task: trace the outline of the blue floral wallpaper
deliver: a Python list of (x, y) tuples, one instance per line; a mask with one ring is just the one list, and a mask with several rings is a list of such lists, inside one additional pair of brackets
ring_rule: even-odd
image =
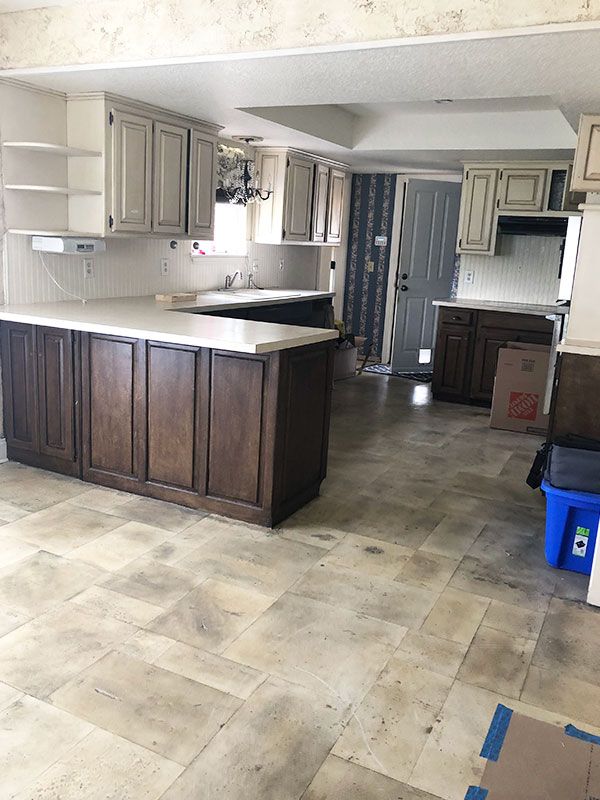
[[(390, 256), (390, 251), (396, 180), (396, 174), (354, 174), (352, 184), (352, 190), (345, 292), (344, 319), (346, 330), (357, 335), (366, 336), (373, 345), (373, 354), (381, 357)], [(387, 236), (387, 243), (382, 246), (375, 245), (375, 237)], [(368, 262), (373, 262), (374, 267), (372, 272), (367, 271)]]

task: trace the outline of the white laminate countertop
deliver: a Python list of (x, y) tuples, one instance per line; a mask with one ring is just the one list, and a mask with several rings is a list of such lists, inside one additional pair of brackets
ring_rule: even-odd
[(333, 297), (334, 293), (300, 290), (278, 291), (277, 296), (267, 296), (267, 291), (256, 290), (257, 300), (248, 292), (243, 294), (210, 292), (198, 293), (196, 301), (178, 303), (158, 302), (153, 297), (132, 297), (89, 300), (84, 304), (79, 301), (9, 305), (0, 305), (0, 319), (46, 326), (101, 333), (246, 353), (266, 353), (336, 339), (339, 331), (334, 330), (216, 317), (201, 313), (229, 307), (246, 307)]
[(519, 303), (499, 301), (477, 300), (465, 298), (447, 298), (449, 299), (434, 300), (433, 305), (448, 307), (453, 307), (479, 310), (502, 311), (512, 313), (518, 313), (530, 315), (545, 316), (552, 314), (567, 314), (569, 310), (568, 306), (562, 306)]

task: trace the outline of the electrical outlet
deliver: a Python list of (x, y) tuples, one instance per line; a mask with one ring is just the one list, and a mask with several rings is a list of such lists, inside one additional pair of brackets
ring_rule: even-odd
[(474, 282), (474, 270), (466, 270), (465, 272), (464, 283), (467, 284), (473, 284)]
[(251, 267), (254, 272), (258, 271), (259, 265), (259, 261), (258, 259), (254, 259), (253, 258)]
[(369, 273), (373, 273), (374, 271), (374, 261), (368, 261), (366, 267), (367, 265), (367, 272)]
[(282, 271), (284, 270), (285, 266), (285, 260), (284, 258), (280, 258), (279, 263), (279, 270)]
[(160, 261), (160, 272), (162, 276), (166, 276), (169, 275), (169, 259), (167, 258), (162, 258)]
[(83, 268), (84, 278), (88, 279), (94, 277), (94, 262), (92, 258), (83, 258)]

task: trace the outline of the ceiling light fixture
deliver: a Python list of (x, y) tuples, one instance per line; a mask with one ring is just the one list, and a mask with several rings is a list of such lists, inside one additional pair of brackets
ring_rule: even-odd
[(254, 161), (249, 156), (248, 147), (263, 141), (262, 137), (254, 136), (232, 136), (232, 140), (245, 143), (244, 152), (238, 162), (236, 172), (231, 174), (232, 182), (223, 182), (222, 189), (230, 203), (246, 205), (261, 202), (269, 199), (273, 192), (270, 184), (265, 190), (259, 186), (259, 175)]

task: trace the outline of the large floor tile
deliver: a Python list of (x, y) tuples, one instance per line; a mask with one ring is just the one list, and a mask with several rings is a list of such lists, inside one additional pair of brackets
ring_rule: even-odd
[(10, 502), (2, 500), (0, 500), (0, 518), (6, 523), (13, 522), (26, 516), (29, 512)]
[(291, 593), (286, 593), (224, 652), (226, 657), (268, 673), (276, 674), (294, 683), (301, 683), (315, 690), (329, 692), (333, 697), (340, 696), (354, 703), (365, 694), (406, 633), (406, 628), (367, 618), (354, 612)]
[(552, 598), (537, 644), (532, 661), (534, 665), (543, 669), (551, 670), (555, 673), (560, 672), (572, 677), (600, 686), (599, 654), (600, 632), (600, 611), (596, 608), (579, 603)]
[(103, 572), (95, 567), (66, 559), (50, 553), (41, 551), (0, 570), (0, 604), (12, 608), (18, 612), (30, 617), (43, 613), (59, 604), (64, 600), (76, 594), (102, 577)]
[(512, 635), (537, 640), (545, 617), (544, 613), (531, 610), (496, 600), (492, 600), (482, 623), (488, 627), (505, 632)]
[(122, 522), (117, 518), (100, 512), (78, 507), (65, 502), (32, 514), (2, 527), (2, 535), (17, 538), (56, 554), (62, 555), (119, 526)]
[(3, 606), (0, 606), (0, 637), (1, 637), (29, 621), (30, 621), (31, 617), (18, 612), (11, 608)]
[(87, 490), (89, 486), (80, 481), (60, 475), (14, 463), (10, 462), (0, 465), (0, 500), (27, 512), (37, 512), (78, 495)]
[(116, 507), (129, 501), (133, 498), (130, 493), (103, 487), (88, 488), (68, 501), (74, 504), (92, 510), (109, 513), (113, 512)]
[(285, 520), (277, 530), (277, 534), (284, 538), (313, 545), (327, 551), (332, 549), (338, 545), (347, 535), (346, 531), (341, 531), (317, 525), (313, 527), (309, 526), (301, 526), (287, 525)]
[(420, 549), (429, 552), (454, 559), (460, 559), (466, 554), (481, 532), (485, 524), (484, 519), (473, 519), (469, 517), (463, 517), (453, 514), (447, 514), (422, 544)]
[(175, 640), (157, 633), (143, 629), (138, 629), (135, 633), (114, 647), (119, 651), (146, 662), (152, 664), (164, 653), (176, 644)]
[(403, 568), (415, 551), (410, 548), (404, 547), (354, 534), (347, 534), (345, 538), (332, 548), (328, 555), (322, 557), (321, 561), (328, 564), (344, 567), (364, 573), (385, 578), (394, 579)]
[(411, 628), (419, 628), (437, 600), (438, 594), (431, 591), (347, 569), (322, 562), (307, 573), (294, 585), (292, 591), (298, 594), (345, 608), (399, 625)]
[(600, 727), (600, 687), (595, 683), (590, 683), (580, 679), (576, 671), (567, 674), (551, 669), (542, 669), (536, 666), (531, 666), (529, 670), (521, 696), (522, 702), (544, 709), (550, 709), (574, 722), (580, 719), (586, 726), (587, 731), (590, 726)]
[(163, 800), (196, 800), (213, 797), (227, 800), (297, 800), (313, 778), (341, 732), (349, 710), (344, 704), (321, 693), (271, 678), (258, 689), (233, 718), (217, 735), (164, 795)]
[(145, 557), (131, 562), (103, 582), (104, 587), (167, 609), (200, 583), (201, 578), (188, 571), (170, 566), (149, 558)]
[(457, 676), (461, 681), (499, 692), (506, 696), (519, 699), (535, 646), (535, 642), (530, 639), (519, 637), (481, 625), (475, 636)]
[(104, 618), (93, 615), (73, 603), (66, 604), (23, 625), (0, 639), (0, 680), (37, 697), (44, 698), (92, 663), (103, 656), (111, 646), (127, 638), (133, 632), (131, 626), (108, 617)]
[(60, 800), (104, 800), (108, 798), (130, 798), (134, 800), (157, 800), (182, 771), (183, 767), (129, 741), (103, 730), (96, 729), (63, 755), (24, 790), (11, 797), (11, 800), (41, 800), (53, 798)]
[(198, 511), (146, 497), (133, 497), (124, 503), (120, 503), (114, 507), (111, 513), (117, 516), (128, 520), (145, 523), (174, 533), (182, 531), (207, 515), (205, 512)]
[(110, 652), (52, 695), (53, 704), (182, 765), (188, 764), (223, 726), (242, 703), (239, 699), (166, 670), (151, 665), (120, 652)]
[(361, 766), (332, 755), (329, 755), (301, 799), (304, 800), (439, 800), (432, 795)]
[(206, 522), (216, 534), (189, 555), (185, 556), (176, 564), (203, 578), (210, 577), (235, 583), (274, 597), (278, 596), (290, 586), (322, 556), (322, 549), (314, 546), (297, 542), (274, 535), (267, 529), (207, 518)]
[[(0, 712), (0, 777), (2, 796), (8, 800), (20, 792), (93, 730), (90, 724), (72, 715), (29, 696), (25, 695)], [(25, 795), (28, 799), (41, 796), (30, 793)]]
[(451, 559), (441, 555), (421, 550), (417, 550), (401, 570), (396, 579), (403, 583), (438, 592), (443, 592), (459, 563), (457, 559)]
[(334, 754), (402, 781), (408, 780), (453, 682), (451, 678), (405, 662), (400, 651), (390, 661), (355, 712), (344, 732), (334, 747)]
[(468, 644), (453, 641), (419, 631), (408, 631), (399, 646), (398, 655), (402, 654), (403, 660), (407, 662), (446, 676), (454, 678), (459, 670), (468, 648)]
[(8, 536), (4, 536), (0, 534), (0, 569), (6, 566), (10, 565), (38, 552), (39, 548), (22, 540)]
[(184, 597), (149, 626), (151, 630), (198, 648), (220, 653), (272, 604), (273, 598), (253, 590), (222, 581), (208, 579)]
[(99, 586), (93, 586), (74, 596), (70, 601), (101, 617), (111, 617), (117, 620), (133, 625), (144, 626), (163, 612), (162, 608), (130, 596)]
[(451, 588), (447, 588), (442, 594), (422, 627), (422, 632), (453, 641), (469, 645), (486, 612), (489, 602), (486, 598)]
[(143, 556), (164, 542), (169, 536), (168, 532), (156, 527), (137, 522), (126, 522), (118, 520), (119, 527), (71, 551), (67, 556), (84, 562), (93, 564), (109, 571), (118, 571), (133, 561)]
[(154, 664), (201, 683), (245, 700), (261, 685), (268, 676), (263, 672), (204, 650), (197, 649), (177, 641), (154, 660)]

